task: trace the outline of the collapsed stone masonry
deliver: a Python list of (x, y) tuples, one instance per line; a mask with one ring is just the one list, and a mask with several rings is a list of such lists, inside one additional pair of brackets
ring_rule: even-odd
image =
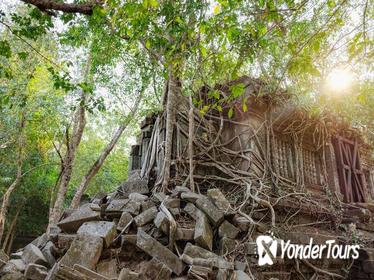
[[(50, 234), (44, 234), (22, 249), (8, 256), (0, 254), (0, 275), (2, 280), (19, 280), (24, 279), (39, 280), (118, 279), (122, 280), (143, 279), (231, 279), (244, 280), (248, 279), (275, 280), (297, 279), (294, 260), (275, 258), (273, 266), (259, 267), (255, 241), (246, 237), (254, 230), (260, 233), (266, 233), (266, 224), (259, 224), (254, 228), (251, 222), (233, 211), (230, 203), (219, 189), (211, 189), (204, 195), (191, 192), (188, 188), (178, 186), (168, 195), (161, 193), (149, 193), (146, 182), (138, 177), (138, 172), (132, 172), (130, 179), (115, 193), (96, 198), (75, 210), (65, 212), (57, 227), (51, 229)], [(283, 233), (282, 237), (296, 244), (309, 244), (309, 237), (314, 238), (315, 243), (320, 244), (330, 239), (336, 239), (339, 244), (345, 244), (346, 240), (340, 237), (328, 235), (322, 230), (306, 233), (295, 232)], [(352, 279), (370, 279), (374, 273), (374, 250), (367, 249), (360, 252), (360, 259), (354, 264), (353, 269), (357, 269)], [(342, 271), (342, 260), (313, 260), (313, 266), (318, 266), (338, 274)], [(298, 269), (306, 275), (313, 275), (314, 271), (312, 267), (305, 266)]]
[[(238, 237), (246, 235), (250, 224), (232, 213), (230, 204), (220, 190), (212, 189), (205, 195), (193, 193), (186, 187), (176, 187), (170, 195), (159, 193), (149, 194), (148, 188), (144, 181), (139, 178), (127, 181), (117, 193), (94, 200), (73, 211), (66, 211), (65, 216), (49, 234), (43, 234), (23, 249), (11, 255), (10, 259), (1, 253), (1, 279), (30, 279), (34, 280), (49, 279), (61, 280), (76, 279), (161, 279), (251, 279), (245, 271), (250, 261), (255, 263), (255, 259), (227, 259), (225, 256), (238, 248)], [(240, 248), (250, 256), (254, 256), (255, 252), (254, 242), (247, 242)]]

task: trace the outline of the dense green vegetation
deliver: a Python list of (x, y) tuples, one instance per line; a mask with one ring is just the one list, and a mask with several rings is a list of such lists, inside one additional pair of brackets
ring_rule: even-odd
[[(374, 143), (373, 57), (374, 7), (372, 1), (320, 0), (265, 0), (171, 1), (167, 0), (117, 1), (80, 1), (74, 6), (63, 1), (48, 1), (59, 5), (30, 5), (27, 0), (18, 2), (6, 1), (0, 8), (0, 197), (4, 195), (15, 180), (20, 179), (10, 196), (10, 205), (5, 222), (6, 233), (18, 210), (22, 208), (16, 229), (19, 234), (36, 234), (44, 231), (48, 223), (49, 207), (55, 205), (58, 195), (67, 207), (82, 180), (111, 139), (118, 126), (125, 125), (125, 130), (97, 173), (89, 183), (85, 193), (91, 195), (97, 192), (114, 190), (127, 177), (127, 158), (130, 144), (138, 133), (137, 122), (150, 111), (167, 110), (172, 124), (176, 98), (180, 94), (193, 97), (194, 104), (203, 114), (213, 109), (221, 110), (225, 101), (241, 97), (243, 90), (240, 86), (232, 89), (232, 95), (222, 100), (213, 89), (215, 84), (245, 75), (261, 78), (269, 85), (269, 92), (275, 92), (281, 88), (287, 89), (293, 96), (293, 101), (309, 109), (312, 114), (335, 113), (344, 114), (354, 125), (362, 127), (368, 139)], [(204, 105), (195, 94), (203, 85), (211, 89), (209, 95), (217, 101)], [(332, 84), (334, 71), (352, 79), (344, 88), (337, 78)], [(66, 174), (67, 193), (59, 192), (63, 188), (64, 164), (72, 169), (71, 174)], [(166, 80), (173, 82), (166, 99), (162, 100)], [(169, 176), (166, 172), (163, 184), (167, 185)], [(73, 157), (67, 157), (72, 146)], [(247, 109), (243, 98), (243, 110)], [(229, 118), (234, 110), (228, 110)], [(166, 139), (166, 154), (169, 146)]]

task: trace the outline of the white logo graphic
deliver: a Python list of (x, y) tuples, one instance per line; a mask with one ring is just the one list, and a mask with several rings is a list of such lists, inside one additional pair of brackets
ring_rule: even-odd
[(277, 246), (278, 244), (276, 240), (271, 236), (263, 235), (259, 235), (256, 240), (257, 248), (257, 253), (259, 258), (258, 263), (259, 266), (262, 266), (266, 264), (271, 265), (273, 264), (273, 260), (274, 260), (277, 254)]
[(347, 245), (339, 244), (334, 240), (326, 240), (324, 244), (314, 244), (312, 237), (310, 239), (308, 244), (293, 244), (290, 240), (286, 241), (275, 238), (271, 232), (270, 235), (259, 235), (256, 240), (258, 259), (258, 266), (269, 265), (273, 265), (274, 261), (277, 256), (278, 242), (280, 251), (278, 257), (284, 259), (284, 258), (293, 259), (321, 259), (325, 257), (328, 259), (357, 259), (359, 256), (360, 245)]

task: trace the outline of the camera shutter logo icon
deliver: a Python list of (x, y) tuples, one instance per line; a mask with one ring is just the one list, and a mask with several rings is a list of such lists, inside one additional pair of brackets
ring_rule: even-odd
[(257, 253), (259, 258), (258, 261), (258, 265), (260, 266), (267, 265), (265, 264), (272, 265), (274, 262), (275, 257), (276, 259), (278, 243), (272, 236), (265, 235), (261, 235), (257, 237), (256, 241), (257, 249)]

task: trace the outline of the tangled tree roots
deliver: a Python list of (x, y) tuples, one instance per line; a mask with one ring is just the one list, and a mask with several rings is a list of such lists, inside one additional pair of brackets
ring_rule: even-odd
[[(189, 186), (192, 191), (205, 193), (209, 188), (220, 188), (231, 203), (232, 211), (251, 223), (251, 229), (246, 237), (238, 245), (235, 251), (228, 253), (225, 257), (236, 257), (242, 253), (244, 241), (253, 240), (256, 229), (264, 227), (274, 232), (283, 231), (291, 231), (301, 227), (314, 226), (331, 227), (332, 221), (338, 226), (342, 218), (341, 203), (338, 197), (331, 196), (327, 183), (327, 168), (325, 162), (325, 144), (330, 136), (323, 119), (313, 120), (302, 114), (297, 113), (291, 114), (279, 124), (279, 120), (272, 120), (270, 109), (264, 113), (265, 117), (261, 124), (255, 126), (248, 122), (240, 122), (222, 117), (222, 113), (202, 115), (198, 110), (192, 107), (190, 101), (189, 108), (180, 109), (177, 114), (173, 135), (173, 159), (171, 163), (172, 185)], [(305, 132), (312, 131), (314, 147), (322, 157), (322, 168), (321, 173), (324, 178), (322, 187), (327, 195), (328, 203), (321, 203), (312, 196), (305, 187), (304, 176), (304, 162), (300, 156)], [(165, 113), (156, 119), (142, 169), (142, 176), (152, 176), (152, 172), (156, 170), (156, 182), (154, 191), (163, 191), (161, 184), (164, 172), (163, 168), (164, 146), (163, 132), (165, 128)], [(294, 181), (282, 176), (273, 160), (272, 152), (276, 134), (273, 129), (275, 123), (284, 127), (283, 134), (292, 139), (291, 143), (296, 153), (294, 163), (295, 177)], [(301, 213), (301, 209), (286, 209), (282, 207), (285, 203), (302, 206), (309, 214), (315, 218), (312, 223), (298, 224), (292, 219)], [(339, 275), (332, 274), (311, 264), (302, 263), (315, 271), (314, 279), (318, 279), (321, 274), (339, 279)], [(267, 221), (259, 220), (254, 216), (255, 212), (267, 213)], [(285, 217), (282, 221), (277, 214), (279, 208), (287, 212)], [(234, 127), (239, 129), (229, 137), (227, 131)], [(295, 266), (295, 271), (298, 272), (298, 262)], [(300, 279), (306, 279), (299, 272)]]

